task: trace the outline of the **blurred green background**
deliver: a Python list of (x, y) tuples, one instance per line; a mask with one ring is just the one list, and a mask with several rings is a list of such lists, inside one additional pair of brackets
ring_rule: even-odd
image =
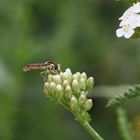
[[(85, 130), (74, 119), (72, 115), (62, 107), (59, 105), (49, 101), (43, 94), (43, 80), (40, 76), (38, 71), (33, 71), (25, 74), (22, 70), (23, 66), (29, 63), (45, 62), (47, 60), (52, 60), (61, 63), (62, 69), (69, 68), (74, 72), (86, 72), (90, 76), (94, 76), (95, 80), (95, 88), (101, 85), (117, 86), (119, 85), (140, 83), (140, 40), (127, 40), (122, 38), (118, 39), (115, 34), (115, 31), (118, 27), (119, 22), (118, 19), (126, 9), (130, 6), (127, 0), (124, 1), (102, 0), (36, 0), (1, 0), (0, 3), (0, 140), (66, 140), (76, 139), (85, 140), (92, 140)], [(93, 119), (91, 123), (94, 128), (107, 140), (120, 140), (116, 124), (116, 115), (115, 108), (105, 108), (107, 101), (107, 93), (102, 93), (105, 97), (97, 97), (92, 91), (90, 95), (91, 95), (94, 101), (94, 105), (90, 113)], [(129, 110), (128, 111), (129, 119), (132, 123), (136, 138), (140, 140), (140, 124), (138, 127), (137, 122), (140, 122), (140, 111), (137, 107), (140, 103), (136, 103), (132, 102), (131, 107), (128, 103)], [(113, 94), (118, 93), (116, 89), (111, 93)]]

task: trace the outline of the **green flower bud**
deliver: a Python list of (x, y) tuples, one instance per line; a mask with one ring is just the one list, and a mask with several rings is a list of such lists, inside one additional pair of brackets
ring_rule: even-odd
[(76, 79), (72, 81), (72, 86), (71, 84), (73, 92), (73, 93), (77, 94), (79, 91), (79, 87), (78, 80)]
[(46, 90), (49, 86), (49, 83), (47, 82), (45, 82), (44, 87)]
[(62, 82), (61, 77), (60, 79), (60, 75), (55, 75), (54, 74), (53, 79), (56, 84), (61, 84)]
[(49, 96), (49, 90), (48, 92), (49, 87), (49, 83), (47, 82), (45, 82), (44, 87), (44, 94), (47, 96)]
[(86, 80), (87, 80), (87, 76), (85, 72), (83, 72), (80, 76), (80, 77), (85, 79)]
[(84, 78), (81, 78), (79, 81), (79, 86), (81, 90), (85, 90), (86, 88), (86, 82)]
[(55, 90), (56, 84), (53, 82), (51, 82), (49, 87), (49, 91), (52, 96), (55, 96)]
[(78, 108), (78, 102), (75, 96), (73, 94), (70, 101), (70, 106), (73, 111), (76, 111)]
[(88, 111), (92, 108), (93, 102), (92, 104), (92, 99), (88, 99), (85, 103), (84, 106), (83, 106), (86, 111)]
[(94, 81), (93, 77), (91, 77), (87, 79), (87, 85), (86, 83), (87, 89), (87, 90), (92, 88), (94, 83)]
[(53, 78), (53, 75), (49, 74), (47, 78), (48, 83), (49, 82), (52, 82)]
[(81, 94), (78, 100), (78, 102), (80, 106), (84, 104), (85, 103), (87, 99), (85, 94)]
[(69, 82), (66, 80), (64, 80), (63, 83), (63, 87), (65, 87), (69, 85)]
[(70, 69), (68, 67), (65, 72), (72, 76), (72, 73)]
[(70, 86), (68, 84), (65, 89), (65, 98), (69, 100), (72, 96), (73, 92), (72, 94), (72, 90)]
[(63, 72), (60, 72), (59, 74), (62, 80)]
[(88, 93), (87, 91), (81, 91), (82, 92), (79, 94), (84, 94), (86, 97)]
[(65, 72), (64, 73), (60, 73), (60, 76), (63, 81), (66, 80), (70, 82), (71, 82), (71, 75), (69, 73)]
[(53, 91), (54, 90), (56, 86), (57, 85), (53, 82), (50, 83), (50, 87)]
[(62, 99), (64, 94), (64, 90), (62, 86), (59, 84), (56, 86), (56, 92), (55, 90), (56, 96), (57, 99), (57, 96), (60, 101)]
[(73, 80), (76, 80), (74, 79), (78, 80), (78, 75), (77, 74), (73, 74), (72, 77)]
[(77, 77), (78, 81), (80, 78), (80, 74), (81, 76), (80, 72), (76, 72)]

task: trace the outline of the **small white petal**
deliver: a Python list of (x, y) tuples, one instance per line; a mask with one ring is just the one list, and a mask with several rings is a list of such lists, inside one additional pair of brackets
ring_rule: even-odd
[(129, 38), (134, 34), (134, 30), (132, 29), (131, 29), (127, 31), (124, 35), (125, 38)]
[(124, 30), (121, 28), (120, 28), (116, 30), (116, 36), (118, 37), (122, 37), (124, 34)]
[(135, 29), (139, 23), (140, 19), (139, 15), (140, 17), (140, 15), (134, 14), (132, 14), (132, 15), (122, 20), (119, 25), (120, 27), (128, 25), (132, 28)]
[(121, 27), (125, 25), (127, 25), (129, 20), (127, 19), (125, 19), (121, 21), (119, 25)]
[(135, 14), (132, 15), (134, 16), (129, 17), (129, 26), (133, 29), (135, 29), (137, 27), (139, 20), (139, 15)]
[(139, 13), (140, 11), (140, 2), (137, 3), (133, 5), (134, 9), (135, 14), (136, 13)]
[(120, 20), (126, 19), (127, 18), (136, 12), (134, 12), (134, 7), (131, 7), (127, 9), (124, 13), (119, 19)]

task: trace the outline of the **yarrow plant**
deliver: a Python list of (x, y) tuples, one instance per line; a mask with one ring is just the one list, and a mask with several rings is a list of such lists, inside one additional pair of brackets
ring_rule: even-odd
[[(79, 121), (81, 125), (85, 128), (92, 137), (95, 140), (103, 140), (103, 138), (91, 127), (89, 123), (91, 120), (90, 114), (87, 112), (92, 108), (93, 104), (92, 99), (87, 98), (88, 93), (89, 91), (93, 86), (94, 82), (94, 78), (90, 77), (88, 78), (85, 72), (81, 73), (77, 72), (73, 75), (70, 69), (66, 69), (63, 73), (60, 68), (60, 64), (55, 63), (57, 62), (49, 61), (44, 62), (46, 63), (27, 64), (23, 69), (24, 73), (25, 72), (38, 69), (41, 70), (46, 70), (42, 72), (41, 73), (45, 81), (44, 84), (44, 94), (50, 99), (62, 105), (74, 115), (77, 121)], [(119, 96), (115, 98), (109, 100), (107, 107), (109, 107), (113, 105), (117, 105), (116, 106), (118, 121), (118, 126), (121, 136), (124, 140), (133, 140), (133, 134), (129, 133), (131, 132), (126, 114), (125, 108), (124, 110), (120, 105), (132, 99), (140, 96), (140, 85), (138, 85), (134, 87), (123, 93)], [(119, 29), (116, 30), (116, 33), (117, 37), (123, 37), (123, 36), (128, 39), (128, 38), (140, 36), (140, 2), (138, 2), (126, 10), (122, 16), (118, 19), (121, 21), (119, 25)], [(131, 0), (129, 1), (133, 1), (135, 0)]]
[(103, 140), (103, 139), (89, 124), (90, 120), (91, 120), (90, 116), (88, 112), (92, 107), (93, 103), (92, 104), (92, 99), (88, 99), (87, 96), (88, 92), (93, 86), (94, 81), (93, 77), (91, 77), (87, 78), (87, 76), (85, 72), (82, 73), (78, 72), (74, 74), (72, 74), (70, 69), (66, 69), (66, 71), (55, 74), (50, 74), (52, 73), (46, 74), (45, 79), (44, 90), (44, 94), (51, 99), (55, 100), (58, 103), (62, 105), (66, 108), (71, 112), (73, 113), (76, 118), (81, 124), (89, 133), (95, 140)]
[(130, 38), (135, 35), (138, 36), (140, 32), (139, 33), (140, 21), (140, 2), (136, 2), (138, 3), (134, 3), (133, 6), (132, 6), (125, 11), (124, 14), (118, 19), (121, 21), (119, 25), (120, 27), (120, 28), (116, 30), (116, 33), (117, 37), (121, 37), (123, 36), (128, 39), (129, 38)]

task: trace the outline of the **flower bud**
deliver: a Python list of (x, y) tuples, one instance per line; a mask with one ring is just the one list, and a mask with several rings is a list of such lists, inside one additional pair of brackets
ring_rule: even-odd
[(86, 80), (87, 80), (87, 76), (85, 72), (83, 72), (80, 76), (80, 77), (85, 79)]
[(92, 108), (93, 102), (92, 104), (92, 99), (88, 99), (85, 103), (84, 106), (83, 106), (86, 111), (88, 111)]
[(47, 96), (49, 96), (49, 90), (48, 92), (49, 87), (49, 83), (47, 82), (45, 82), (44, 87), (44, 94)]
[(59, 74), (62, 80), (63, 72), (60, 72)]
[(69, 85), (69, 82), (66, 80), (64, 80), (63, 83), (63, 87), (65, 87)]
[(45, 82), (44, 87), (46, 90), (49, 86), (49, 83), (47, 82)]
[(86, 97), (88, 93), (87, 91), (81, 91), (82, 92), (79, 94), (84, 94)]
[(71, 98), (70, 102), (70, 106), (73, 111), (76, 111), (78, 108), (78, 102), (75, 96), (73, 95)]
[(49, 82), (52, 82), (52, 79), (53, 75), (49, 74), (47, 78), (48, 83)]
[(87, 87), (87, 90), (92, 88), (94, 83), (94, 81), (93, 77), (91, 77), (87, 79), (87, 85), (86, 83)]
[(65, 72), (69, 74), (70, 75), (72, 75), (72, 73), (70, 69), (68, 67)]
[(70, 85), (66, 86), (65, 91), (65, 98), (69, 100), (72, 96), (72, 90), (70, 86), (68, 86)]
[(81, 76), (80, 72), (76, 72), (77, 77), (78, 81), (80, 78), (80, 74)]
[(60, 79), (60, 75), (54, 75), (53, 78), (54, 82), (58, 84), (61, 84), (62, 82), (61, 77)]
[(79, 86), (81, 90), (85, 90), (86, 88), (86, 82), (84, 78), (81, 78), (79, 81)]
[(57, 85), (53, 82), (50, 83), (50, 87), (53, 91), (54, 90), (56, 86)]
[(60, 98), (60, 101), (63, 97), (64, 91), (63, 87), (59, 84), (56, 86), (56, 98), (57, 96), (59, 100)]
[(78, 75), (77, 74), (73, 74), (72, 77), (73, 80), (76, 80), (74, 79), (78, 80)]
[(70, 74), (66, 72), (62, 73), (60, 73), (60, 76), (63, 81), (66, 80), (70, 82), (71, 82), (71, 74)]
[(55, 96), (55, 90), (56, 84), (53, 82), (50, 83), (49, 91), (52, 96)]
[(76, 79), (72, 81), (72, 86), (71, 84), (73, 92), (73, 93), (77, 94), (79, 91), (78, 79), (77, 81)]
[(87, 95), (81, 94), (78, 100), (78, 102), (80, 106), (83, 105), (86, 101), (87, 100), (86, 96)]

